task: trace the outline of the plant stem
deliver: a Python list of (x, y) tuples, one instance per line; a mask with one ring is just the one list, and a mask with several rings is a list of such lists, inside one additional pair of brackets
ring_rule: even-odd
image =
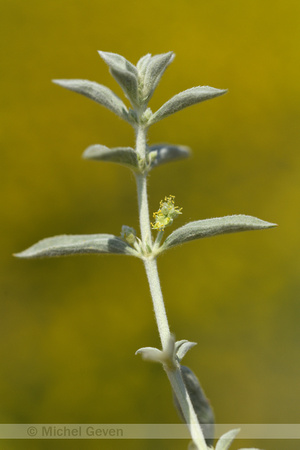
[[(164, 366), (166, 372), (174, 392), (177, 398), (192, 438), (199, 450), (207, 450), (207, 448), (202, 430), (192, 404), (188, 393), (179, 367), (174, 370), (169, 369), (168, 367)], [(152, 298), (155, 316), (161, 341), (163, 350), (167, 349), (168, 342), (171, 336), (162, 294), (158, 273), (156, 259), (145, 259), (144, 263)]]
[(146, 143), (147, 129), (140, 125), (139, 125), (136, 131), (136, 150), (139, 156), (143, 159), (145, 159), (146, 153)]
[(154, 311), (158, 329), (162, 345), (163, 350), (165, 350), (169, 341), (171, 335), (162, 294), (158, 272), (156, 259), (145, 259), (144, 264), (148, 280), (153, 303)]
[(136, 176), (137, 190), (138, 198), (139, 214), (139, 218), (141, 234), (142, 242), (146, 251), (146, 245), (152, 247), (151, 226), (150, 227), (149, 212), (147, 193), (147, 176), (143, 174), (137, 174)]
[[(166, 372), (174, 392), (177, 398), (194, 442), (199, 450), (207, 450), (207, 448), (203, 434), (180, 371), (180, 367), (178, 364), (178, 368), (172, 370), (164, 366)], [(153, 303), (154, 311), (163, 351), (166, 350), (171, 336), (160, 284), (157, 266), (156, 259), (150, 255), (150, 257), (145, 256), (144, 260), (144, 264), (148, 280)], [(147, 192), (147, 174), (138, 174), (136, 176), (141, 236), (144, 249), (148, 254), (148, 247), (152, 248), (152, 241)], [(146, 153), (146, 131), (143, 127), (139, 126), (137, 130), (136, 141), (136, 150), (139, 156), (145, 159)], [(158, 239), (162, 238), (162, 234)]]

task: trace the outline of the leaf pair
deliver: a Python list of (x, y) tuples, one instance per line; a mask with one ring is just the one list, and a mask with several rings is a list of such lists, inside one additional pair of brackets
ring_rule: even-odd
[(165, 163), (189, 157), (190, 152), (188, 147), (165, 144), (158, 144), (147, 147), (147, 152), (144, 160), (140, 159), (135, 150), (130, 147), (125, 147), (109, 148), (103, 145), (93, 145), (87, 148), (83, 154), (83, 158), (100, 161), (105, 161), (120, 164), (129, 168), (136, 172), (141, 173), (148, 172), (153, 168)]
[(131, 103), (134, 111), (129, 111), (121, 99), (112, 91), (108, 88), (95, 82), (91, 81), (78, 79), (70, 80), (65, 79), (57, 80), (53, 80), (54, 83), (85, 96), (104, 106), (129, 123), (134, 127), (138, 124), (142, 124), (147, 127), (187, 107), (200, 102), (222, 95), (228, 91), (205, 86), (200, 86), (189, 89), (174, 96), (153, 114), (150, 110), (146, 111), (148, 103), (152, 96), (164, 72), (168, 66), (173, 60), (175, 55), (171, 52), (163, 54), (152, 56), (148, 54), (140, 59), (136, 66), (118, 54), (100, 51), (99, 54), (109, 67), (110, 72), (122, 88), (125, 95)]
[(173, 52), (152, 56), (149, 53), (140, 59), (136, 66), (135, 66), (123, 57), (117, 54), (99, 51), (99, 54), (109, 67), (111, 73), (121, 87), (134, 108), (145, 110), (149, 101), (153, 94), (165, 70), (174, 58)]
[[(122, 254), (145, 258), (143, 254), (139, 252), (119, 237), (109, 234), (93, 234), (91, 235), (64, 235), (45, 239), (32, 246), (26, 250), (14, 256), (22, 258), (35, 258), (61, 256), (92, 253), (97, 254), (107, 253), (116, 254)], [(164, 251), (171, 248), (189, 241), (217, 235), (243, 231), (265, 229), (275, 227), (276, 225), (251, 216), (243, 215), (235, 215), (218, 218), (208, 219), (191, 222), (179, 228), (170, 234), (162, 245), (147, 257), (155, 257)]]

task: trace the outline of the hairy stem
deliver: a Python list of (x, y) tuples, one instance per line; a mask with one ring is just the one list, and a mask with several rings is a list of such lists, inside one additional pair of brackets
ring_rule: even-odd
[(151, 225), (150, 227), (149, 212), (147, 192), (147, 179), (146, 175), (142, 174), (136, 174), (137, 192), (138, 196), (139, 218), (140, 226), (142, 242), (145, 249), (147, 248), (147, 245), (152, 248)]
[[(180, 366), (174, 370), (164, 367), (167, 374), (173, 390), (177, 398), (194, 442), (199, 450), (207, 450), (207, 448), (203, 434), (180, 371)], [(150, 257), (145, 256), (144, 260), (144, 264), (148, 280), (158, 329), (163, 350), (166, 350), (171, 336), (158, 274), (156, 259), (150, 255)], [(150, 224), (147, 191), (147, 174), (138, 174), (136, 176), (141, 236), (144, 249), (146, 253), (151, 252), (152, 248), (151, 226)], [(136, 151), (141, 158), (145, 159), (146, 153), (146, 131), (143, 127), (139, 126), (137, 130), (136, 141)], [(156, 244), (162, 239), (162, 232), (158, 238)]]
[[(137, 192), (138, 197), (139, 217), (140, 226), (142, 242), (145, 250), (147, 250), (147, 245), (152, 249), (151, 225), (150, 227), (149, 212), (147, 192), (147, 174), (136, 174)], [(146, 143), (147, 129), (139, 125), (136, 131), (136, 151), (139, 157), (144, 161), (146, 157)]]
[(144, 264), (149, 284), (154, 310), (155, 316), (160, 337), (163, 349), (166, 349), (169, 339), (171, 334), (170, 331), (161, 289), (156, 260), (145, 259)]
[(147, 129), (140, 125), (139, 125), (136, 131), (136, 150), (139, 156), (143, 159), (145, 159), (146, 153), (146, 143)]
[[(205, 439), (188, 393), (179, 367), (174, 370), (164, 367), (174, 392), (177, 398), (179, 403), (192, 438), (199, 450), (207, 450)], [(167, 348), (169, 340), (171, 335), (163, 299), (158, 273), (156, 259), (145, 259), (144, 263), (148, 280), (153, 303), (154, 311), (163, 350)]]

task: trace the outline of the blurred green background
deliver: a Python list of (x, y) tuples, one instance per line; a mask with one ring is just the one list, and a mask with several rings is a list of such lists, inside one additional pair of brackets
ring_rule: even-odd
[[(31, 0), (2, 0), (0, 5), (1, 65), (1, 228), (0, 377), (0, 423), (179, 423), (167, 379), (160, 366), (146, 363), (133, 354), (141, 346), (160, 346), (147, 285), (141, 261), (121, 256), (89, 256), (37, 261), (15, 260), (11, 253), (23, 250), (40, 239), (58, 234), (119, 233), (123, 224), (138, 227), (134, 176), (123, 167), (80, 160), (85, 147), (97, 143), (109, 146), (133, 146), (133, 129), (108, 111), (85, 98), (51, 84), (51, 78), (84, 78), (105, 84), (121, 96), (121, 91), (96, 51), (101, 50), (119, 53), (134, 63), (145, 53), (176, 52), (176, 59), (167, 70), (149, 106), (154, 110), (177, 92), (199, 84), (230, 89), (226, 96), (189, 108), (155, 125), (150, 131), (149, 143), (165, 142), (188, 145), (193, 149), (192, 159), (161, 167), (150, 173), (149, 188), (151, 212), (157, 210), (160, 199), (172, 193), (185, 213), (175, 222), (176, 227), (190, 220), (240, 213), (253, 215), (280, 225), (277, 229), (217, 237), (184, 245), (160, 257), (159, 268), (171, 327), (177, 338), (199, 342), (184, 361), (198, 375), (212, 403), (218, 423), (299, 423), (300, 377), (299, 344), (300, 249), (299, 54), (299, 0), (157, 1), (54, 0), (47, 2)], [(187, 448), (186, 441), (1, 441), (1, 449), (157, 449), (176, 450)], [(246, 441), (235, 441), (232, 450), (250, 445), (270, 450), (299, 449), (299, 441)]]

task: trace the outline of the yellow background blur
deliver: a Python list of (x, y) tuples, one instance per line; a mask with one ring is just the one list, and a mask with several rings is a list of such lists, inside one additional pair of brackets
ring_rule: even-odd
[[(113, 233), (118, 235), (123, 224), (138, 227), (134, 177), (123, 167), (80, 160), (84, 149), (95, 142), (109, 146), (133, 146), (133, 129), (108, 111), (89, 100), (50, 83), (51, 78), (85, 78), (108, 86), (121, 96), (121, 91), (96, 51), (101, 50), (119, 53), (134, 63), (145, 53), (176, 52), (176, 59), (167, 70), (149, 106), (154, 110), (177, 92), (199, 84), (230, 89), (226, 96), (186, 109), (154, 126), (149, 135), (149, 143), (166, 142), (188, 145), (194, 150), (192, 159), (160, 167), (150, 174), (149, 188), (151, 212), (165, 195), (173, 194), (185, 213), (175, 222), (176, 227), (190, 220), (240, 213), (253, 215), (280, 225), (277, 229), (217, 237), (184, 245), (164, 255), (158, 262), (171, 327), (177, 338), (199, 342), (183, 361), (196, 372), (213, 405), (218, 423), (299, 423), (300, 377), (299, 345), (300, 256), (299, 47), (300, 0), (204, 1), (189, 0), (141, 1), (69, 0), (2, 0), (0, 5), (1, 65), (1, 184), (0, 423), (180, 423), (172, 404), (170, 386), (160, 366), (145, 363), (133, 354), (139, 347), (160, 345), (141, 261), (121, 256), (91, 256), (37, 261), (15, 260), (11, 255), (45, 237), (61, 234)], [(1, 449), (157, 449), (176, 450), (187, 448), (186, 441), (1, 441)], [(232, 449), (253, 445), (268, 450), (299, 449), (299, 441), (259, 441), (235, 442)]]

